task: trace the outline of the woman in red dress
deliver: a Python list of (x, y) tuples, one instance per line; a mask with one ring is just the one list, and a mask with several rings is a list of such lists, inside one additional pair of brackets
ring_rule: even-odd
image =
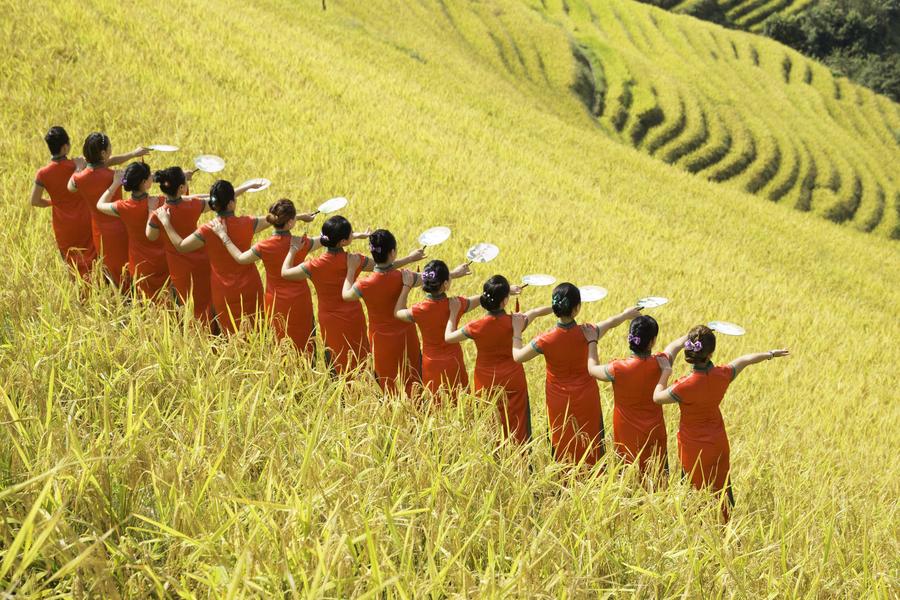
[[(161, 223), (154, 210), (145, 230), (145, 236), (152, 241), (162, 238), (171, 283), (174, 288), (176, 303), (187, 304), (189, 298), (192, 298), (194, 317), (204, 322), (211, 322), (210, 306), (211, 300), (211, 277), (209, 260), (206, 249), (202, 247), (190, 252), (182, 252), (177, 249), (167, 235), (160, 236)], [(171, 225), (181, 238), (186, 238), (196, 231), (200, 215), (210, 209), (206, 195), (188, 196), (188, 184), (194, 171), (184, 171), (181, 167), (173, 166), (154, 173), (153, 178), (165, 196), (158, 198), (157, 203), (164, 202)]]
[[(524, 315), (516, 314), (513, 318), (513, 358), (522, 364), (542, 354), (546, 362), (546, 377), (545, 390), (551, 441), (554, 457), (561, 462), (594, 464), (604, 455), (604, 426), (598, 386), (587, 370), (588, 344), (575, 320), (581, 308), (581, 297), (579, 289), (571, 283), (562, 283), (555, 288), (552, 295), (552, 309), (558, 320), (556, 327), (538, 336), (527, 346), (523, 347), (521, 335), (526, 323)], [(632, 308), (597, 325), (598, 338), (627, 319), (639, 316), (639, 310)]]
[[(318, 317), (324, 341), (326, 363), (333, 374), (341, 375), (355, 369), (366, 360), (369, 353), (369, 346), (366, 334), (366, 320), (361, 306), (357, 303), (345, 302), (342, 297), (342, 289), (348, 270), (349, 254), (344, 250), (353, 240), (368, 237), (368, 233), (355, 234), (349, 221), (340, 215), (327, 219), (323, 225), (320, 243), (327, 249), (324, 254), (295, 266), (295, 258), (300, 250), (300, 244), (292, 245), (282, 265), (281, 276), (287, 281), (299, 281), (311, 279), (316, 290), (318, 301)], [(355, 271), (371, 271), (375, 263), (365, 257), (361, 257)]]
[(655, 319), (647, 315), (642, 315), (631, 321), (627, 340), (632, 353), (630, 358), (612, 361), (605, 365), (600, 364), (597, 353), (598, 330), (592, 325), (583, 325), (582, 330), (589, 347), (588, 372), (597, 380), (612, 383), (614, 399), (613, 426), (613, 442), (616, 453), (627, 463), (637, 462), (641, 473), (649, 476), (652, 467), (656, 469), (656, 479), (661, 481), (668, 472), (666, 428), (661, 407), (653, 401), (653, 392), (661, 374), (660, 357), (672, 362), (680, 350), (684, 340), (677, 340), (661, 353), (653, 354), (652, 350), (656, 343), (659, 327)]
[[(421, 351), (415, 325), (395, 318), (395, 306), (403, 287), (401, 267), (424, 258), (424, 250), (419, 249), (404, 258), (397, 259), (396, 239), (390, 231), (380, 228), (369, 235), (369, 247), (374, 265), (374, 273), (356, 280), (356, 272), (359, 266), (358, 254), (348, 257), (348, 268), (342, 291), (342, 298), (348, 302), (357, 302), (361, 299), (365, 302), (368, 314), (368, 337), (374, 360), (375, 375), (381, 390), (393, 394), (404, 388), (408, 396), (413, 394), (413, 386), (421, 381), (420, 373)], [(418, 277), (412, 274), (417, 282)]]
[(716, 348), (716, 336), (708, 327), (701, 325), (691, 329), (683, 343), (686, 362), (693, 365), (693, 372), (667, 387), (668, 380), (671, 374), (671, 365), (665, 357), (660, 357), (662, 371), (653, 395), (654, 401), (659, 404), (677, 403), (680, 410), (678, 437), (679, 455), (683, 471), (696, 489), (709, 488), (719, 495), (724, 518), (728, 520), (730, 507), (734, 505), (730, 476), (730, 447), (721, 412), (720, 405), (730, 384), (745, 367), (764, 361), (789, 355), (787, 348), (742, 356), (725, 366), (715, 366), (710, 359)]
[[(106, 275), (112, 283), (121, 289), (127, 288), (128, 242), (128, 234), (125, 225), (121, 219), (99, 212), (97, 206), (99, 199), (112, 184), (114, 175), (110, 167), (147, 154), (149, 150), (141, 147), (126, 155), (112, 156), (110, 138), (102, 133), (94, 132), (87, 136), (83, 146), (83, 152), (87, 167), (83, 169), (76, 168), (76, 172), (69, 178), (68, 191), (79, 194), (91, 213), (93, 242), (98, 253), (102, 258)], [(114, 195), (114, 200), (121, 200), (121, 190)]]
[[(30, 199), (31, 206), (41, 208), (51, 208), (52, 227), (58, 248), (62, 257), (83, 279), (87, 279), (96, 256), (91, 227), (91, 213), (80, 194), (68, 190), (68, 182), (75, 171), (84, 169), (85, 163), (83, 158), (68, 159), (68, 154), (71, 147), (68, 133), (59, 125), (50, 128), (44, 139), (51, 154), (51, 161), (36, 173)], [(48, 193), (50, 200), (43, 199), (44, 189)]]
[[(445, 342), (450, 343), (459, 343), (467, 339), (473, 340), (477, 350), (474, 378), (475, 391), (489, 397), (495, 394), (503, 438), (524, 444), (531, 440), (531, 416), (527, 380), (523, 366), (514, 360), (512, 352), (513, 338), (512, 316), (505, 309), (511, 296), (522, 292), (518, 286), (511, 286), (506, 278), (496, 274), (484, 283), (479, 305), (488, 312), (485, 316), (471, 321), (461, 328), (454, 330), (453, 323), (458, 321), (460, 305), (456, 299), (450, 299), (450, 317), (445, 328)], [(550, 314), (552, 310), (549, 305), (525, 312), (525, 327), (538, 317)]]
[(249, 265), (261, 260), (266, 271), (265, 306), (267, 317), (271, 319), (277, 339), (289, 338), (298, 352), (313, 356), (315, 349), (315, 325), (311, 294), (307, 281), (289, 281), (281, 276), (282, 265), (293, 244), (298, 246), (294, 259), (295, 264), (303, 261), (309, 253), (321, 247), (319, 238), (306, 236), (292, 237), (291, 232), (297, 221), (312, 222), (314, 214), (297, 214), (294, 203), (288, 199), (280, 199), (269, 207), (266, 221), (275, 228), (271, 236), (252, 245), (248, 250), (241, 252), (228, 236), (224, 221), (214, 219), (210, 224), (215, 234), (219, 236), (231, 256), (238, 264)]
[[(151, 170), (148, 164), (141, 162), (133, 162), (123, 171), (116, 171), (112, 183), (98, 201), (96, 209), (102, 214), (122, 219), (128, 232), (129, 274), (136, 288), (148, 298), (161, 299), (168, 282), (168, 268), (162, 239), (151, 240), (146, 237), (146, 228), (152, 212), (158, 207), (158, 198), (149, 198), (149, 190), (152, 184)], [(132, 194), (129, 200), (112, 200), (119, 191), (120, 186)]]
[[(402, 321), (416, 324), (422, 336), (423, 345), (421, 374), (424, 387), (436, 396), (441, 388), (450, 394), (452, 398), (469, 385), (462, 349), (458, 344), (448, 344), (444, 339), (445, 330), (450, 316), (450, 304), (447, 293), (452, 279), (471, 273), (466, 264), (451, 272), (443, 261), (433, 260), (426, 265), (420, 277), (405, 270), (402, 274), (402, 285), (400, 294), (395, 304), (395, 317)], [(457, 328), (460, 315), (480, 305), (480, 295), (468, 297), (457, 297), (460, 306), (457, 317), (453, 322), (453, 327)], [(406, 308), (409, 291), (420, 280), (427, 299), (416, 304), (411, 309)]]
[[(206, 246), (211, 269), (211, 284), (213, 312), (220, 330), (225, 333), (232, 333), (240, 329), (242, 321), (246, 318), (252, 320), (262, 302), (262, 285), (258, 270), (254, 265), (240, 265), (234, 261), (225, 245), (213, 231), (209, 223), (203, 225), (187, 238), (182, 238), (172, 225), (169, 206), (165, 205), (157, 209), (156, 213), (174, 247), (181, 252), (190, 252)], [(235, 189), (231, 183), (225, 180), (218, 180), (212, 186), (209, 196), (209, 205), (224, 222), (229, 240), (243, 251), (250, 247), (254, 234), (270, 226), (264, 217), (235, 216), (236, 198), (247, 190), (260, 187), (259, 182)]]

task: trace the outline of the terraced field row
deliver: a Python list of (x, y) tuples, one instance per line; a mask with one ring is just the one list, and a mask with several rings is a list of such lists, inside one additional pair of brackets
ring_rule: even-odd
[[(535, 6), (569, 29), (575, 54), (594, 76), (593, 95), (587, 102), (602, 128), (625, 143), (711, 181), (726, 182), (774, 201), (783, 202), (840, 223), (849, 223), (864, 231), (900, 238), (900, 187), (896, 166), (900, 161), (900, 106), (832, 74), (823, 66), (770, 40), (704, 23), (624, 0), (544, 0)], [(731, 11), (749, 4), (731, 2)]]
[[(728, 22), (734, 26), (752, 31), (759, 31), (767, 19), (772, 16), (778, 14), (790, 15), (808, 9), (820, 0), (717, 0), (718, 7)], [(691, 12), (704, 2), (704, 0), (663, 0), (658, 2), (648, 2), (662, 8), (676, 12)]]

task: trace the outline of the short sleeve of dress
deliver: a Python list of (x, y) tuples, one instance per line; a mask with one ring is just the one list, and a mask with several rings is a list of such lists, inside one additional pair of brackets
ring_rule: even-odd
[(669, 394), (671, 398), (680, 403), (683, 402), (683, 391), (686, 385), (687, 377), (682, 377), (675, 382), (669, 389)]
[(611, 382), (615, 382), (616, 369), (618, 365), (618, 361), (613, 361), (603, 366), (604, 371), (607, 376)]
[(468, 323), (462, 328), (462, 332), (467, 338), (475, 340), (481, 336), (484, 322), (484, 318), (479, 318)]
[(546, 339), (549, 333), (542, 333), (532, 340), (530, 344), (533, 349), (540, 354), (544, 354), (544, 348), (546, 343)]
[(211, 229), (208, 223), (206, 223), (199, 227), (192, 235), (197, 237), (205, 242), (208, 235), (215, 235), (211, 231)]

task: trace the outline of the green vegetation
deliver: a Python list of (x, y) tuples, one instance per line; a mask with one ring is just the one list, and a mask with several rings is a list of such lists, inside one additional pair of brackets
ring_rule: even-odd
[[(0, 593), (12, 597), (395, 597), (434, 596), (888, 598), (896, 595), (900, 482), (896, 362), (889, 345), (900, 336), (900, 246), (887, 238), (897, 227), (897, 105), (830, 74), (826, 68), (773, 42), (628, 2), (401, 0), (311, 2), (226, 0), (80, 3), (35, 0), (6, 3), (0, 33), (6, 59), (0, 63), (0, 248), (0, 560)], [(709, 318), (728, 318), (748, 327), (747, 337), (719, 339), (718, 361), (785, 343), (794, 357), (741, 375), (722, 406), (731, 441), (737, 509), (726, 527), (706, 495), (688, 490), (677, 477), (677, 409), (666, 409), (673, 477), (665, 489), (645, 489), (613, 460), (595, 477), (571, 477), (550, 459), (541, 364), (528, 363), (535, 439), (526, 457), (495, 445), (494, 405), (466, 395), (457, 406), (423, 415), (402, 400), (383, 399), (371, 377), (331, 382), (262, 329), (212, 341), (173, 309), (126, 302), (108, 289), (79, 290), (67, 277), (50, 234), (49, 215), (26, 206), (34, 170), (48, 159), (40, 135), (58, 122), (77, 138), (97, 129), (110, 133), (115, 151), (153, 142), (179, 144), (181, 153), (147, 157), (154, 168), (210, 151), (226, 157), (228, 179), (272, 178), (272, 190), (240, 199), (238, 212), (259, 214), (282, 194), (309, 208), (338, 193), (352, 199), (346, 214), (356, 226), (390, 226), (405, 251), (427, 225), (451, 225), (454, 236), (431, 255), (453, 261), (474, 241), (496, 242), (503, 254), (453, 290), (472, 294), (490, 274), (541, 272), (610, 288), (610, 298), (586, 308), (582, 319), (599, 320), (652, 292), (674, 300), (656, 312), (666, 342)], [(859, 201), (844, 227), (790, 208), (852, 208)], [(600, 342), (604, 360), (628, 352), (620, 330)], [(523, 308), (546, 302), (545, 290), (527, 289)], [(604, 388), (604, 412), (611, 429), (611, 393)], [(197, 174), (198, 189), (213, 180)]]

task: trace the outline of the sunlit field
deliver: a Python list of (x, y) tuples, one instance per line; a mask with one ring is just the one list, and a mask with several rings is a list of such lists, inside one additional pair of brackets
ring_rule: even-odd
[[(0, 136), (0, 421), (0, 592), (10, 597), (415, 597), (896, 597), (900, 588), (900, 477), (898, 379), (892, 345), (900, 338), (900, 246), (889, 237), (898, 220), (896, 202), (887, 195), (884, 220), (868, 234), (855, 218), (842, 226), (762, 193), (748, 194), (741, 182), (717, 183), (650, 155), (591, 114), (571, 87), (577, 74), (568, 15), (539, 2), (439, 0), (343, 2), (304, 1), (90, 2), (7, 1), (1, 3)], [(549, 456), (542, 359), (527, 364), (535, 439), (525, 452), (501, 445), (492, 400), (471, 396), (425, 415), (405, 399), (384, 399), (369, 372), (333, 381), (261, 325), (228, 339), (212, 339), (177, 310), (127, 301), (109, 288), (81, 289), (68, 276), (52, 238), (49, 212), (28, 205), (34, 172), (49, 159), (41, 136), (53, 124), (65, 125), (77, 147), (91, 130), (110, 134), (114, 153), (153, 143), (179, 144), (181, 152), (147, 156), (150, 166), (188, 165), (201, 152), (224, 156), (230, 181), (269, 177), (271, 189), (239, 198), (238, 214), (260, 214), (282, 195), (309, 211), (333, 195), (351, 199), (344, 213), (356, 228), (389, 227), (407, 252), (425, 227), (448, 225), (454, 235), (428, 255), (458, 265), (468, 246), (486, 240), (502, 248), (498, 259), (453, 284), (452, 291), (474, 295), (488, 276), (547, 272), (564, 281), (608, 287), (609, 297), (583, 310), (580, 320), (600, 320), (653, 293), (673, 300), (652, 312), (661, 324), (659, 347), (712, 318), (737, 321), (747, 328), (746, 337), (721, 337), (714, 360), (722, 364), (743, 353), (789, 346), (792, 357), (751, 367), (733, 384), (723, 404), (737, 505), (724, 526), (713, 498), (681, 483), (676, 447), (678, 408), (666, 407), (672, 480), (650, 489), (613, 457), (590, 475), (574, 475)], [(802, 140), (885, 187), (897, 177), (898, 149), (885, 138), (888, 127), (869, 133), (887, 149), (877, 152), (851, 130), (815, 138), (806, 115)], [(747, 95), (734, 114), (754, 114), (779, 139), (794, 139), (780, 110)], [(662, 26), (750, 39), (680, 15), (653, 11)], [(599, 342), (601, 360), (627, 356), (626, 329), (621, 327)], [(527, 288), (521, 297), (523, 309), (549, 303), (549, 288)], [(898, 106), (860, 90), (868, 111), (880, 107), (897, 122)], [(615, 0), (615, 9), (641, 19), (648, 6)], [(600, 384), (608, 437), (611, 430), (612, 390)], [(203, 192), (215, 177), (198, 172), (193, 189)], [(546, 316), (525, 333), (533, 336), (555, 322)], [(679, 358), (676, 377), (690, 368)]]

